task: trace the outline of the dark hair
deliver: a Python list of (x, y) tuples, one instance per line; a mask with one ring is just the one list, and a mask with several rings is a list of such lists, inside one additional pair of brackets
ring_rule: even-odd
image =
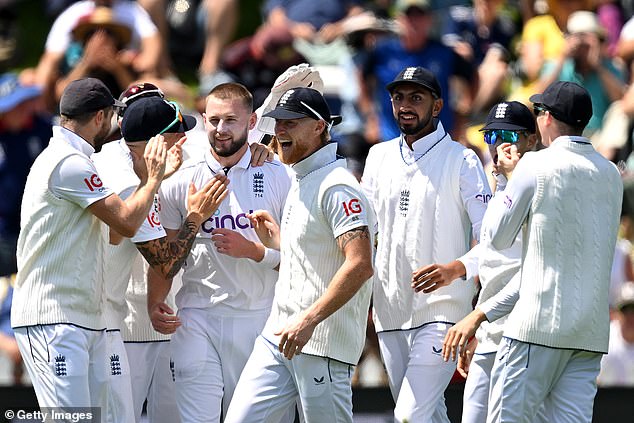
[(249, 112), (253, 112), (253, 96), (245, 86), (238, 83), (231, 82), (220, 84), (213, 88), (208, 94), (207, 99), (212, 96), (216, 98), (224, 100), (229, 99), (240, 99)]

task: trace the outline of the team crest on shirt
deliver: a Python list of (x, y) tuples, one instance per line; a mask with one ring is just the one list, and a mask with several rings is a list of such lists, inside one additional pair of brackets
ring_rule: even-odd
[(63, 376), (67, 376), (67, 367), (66, 358), (64, 355), (60, 354), (55, 357), (55, 362), (54, 366), (55, 370), (55, 375), (59, 377)]
[(258, 198), (262, 198), (263, 197), (264, 189), (264, 175), (261, 171), (257, 173), (253, 174), (253, 192), (254, 196)]
[(121, 375), (121, 366), (120, 359), (119, 355), (115, 354), (113, 354), (110, 358), (110, 364), (111, 372), (112, 376)]
[(409, 207), (409, 201), (410, 191), (408, 190), (403, 190), (400, 192), (399, 205), (399, 210), (402, 216), (406, 217)]

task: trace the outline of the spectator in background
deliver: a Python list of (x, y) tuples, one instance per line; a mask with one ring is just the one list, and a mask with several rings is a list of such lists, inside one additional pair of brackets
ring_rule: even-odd
[(596, 383), (603, 387), (620, 386), (634, 387), (634, 283), (628, 282), (621, 287), (619, 298), (616, 305), (615, 319), (611, 321), (610, 330), (610, 336), (608, 354), (604, 356), (601, 362), (601, 369)]
[(329, 43), (342, 34), (342, 23), (345, 18), (363, 12), (358, 0), (322, 0), (317, 2), (313, 0), (267, 0), (264, 5), (265, 21), (255, 34), (251, 43), (251, 50), (256, 59), (262, 59), (269, 52), (274, 38), (287, 38), (290, 45), (293, 39), (302, 39), (308, 41), (318, 41)]
[(607, 110), (611, 103), (622, 98), (626, 89), (625, 79), (622, 71), (617, 67), (608, 54), (604, 44), (606, 33), (605, 29), (601, 26), (595, 13), (588, 11), (576, 11), (570, 15), (567, 24), (566, 48), (554, 59), (545, 63), (542, 72), (544, 76), (540, 79), (542, 84), (548, 85), (555, 81), (559, 80), (575, 82), (585, 87), (589, 92), (592, 100), (593, 114), (584, 132), (585, 136), (590, 136), (602, 127), (602, 121)]
[(97, 7), (93, 12), (80, 18), (72, 31), (72, 41), (67, 50), (62, 63), (61, 73), (63, 74), (55, 83), (55, 98), (60, 98), (65, 87), (72, 81), (89, 76), (97, 78), (104, 82), (111, 92), (120, 92), (135, 79), (135, 74), (128, 59), (130, 54), (124, 50), (131, 38), (131, 28), (114, 20), (111, 7)]
[[(263, 6), (264, 21), (252, 37), (237, 42), (224, 54), (224, 65), (232, 72), (253, 92), (255, 104), (259, 103), (266, 94), (262, 95), (261, 91), (270, 87), (276, 75), (288, 67), (306, 61), (312, 65), (319, 64), (309, 58), (336, 60), (345, 50), (345, 44), (334, 40), (343, 33), (343, 23), (345, 18), (363, 12), (358, 0), (324, 0), (320, 1), (306, 0), (267, 0)], [(304, 53), (299, 52), (300, 47)]]
[(0, 276), (9, 276), (17, 271), (16, 258), (16, 250), (17, 240), (20, 228), (20, 211), (23, 191), (28, 173), (34, 160), (47, 145), (52, 133), (52, 125), (50, 117), (44, 115), (39, 112), (40, 106), (38, 102), (41, 94), (41, 88), (22, 84), (16, 74), (8, 73), (0, 76), (0, 190), (2, 197), (0, 204)]
[(630, 176), (623, 177), (623, 200), (621, 214), (619, 236), (617, 240), (614, 258), (611, 272), (609, 293), (610, 309), (615, 309), (620, 295), (623, 284), (634, 281), (634, 270), (632, 260), (632, 241), (634, 241), (634, 177)]
[[(137, 76), (146, 80), (158, 76), (157, 71), (162, 47), (160, 34), (145, 10), (135, 2), (123, 0), (82, 0), (71, 5), (60, 14), (54, 22), (48, 34), (45, 46), (45, 50), (39, 61), (37, 68), (36, 82), (44, 87), (49, 107), (54, 109), (59, 99), (55, 94), (56, 81), (60, 78), (60, 67), (73, 39), (72, 31), (77, 25), (80, 19), (93, 13), (97, 7), (110, 7), (112, 11), (112, 20), (130, 28), (131, 32), (130, 42), (124, 47), (135, 53), (130, 65)], [(121, 91), (128, 85), (124, 85), (117, 92)]]
[(472, 113), (485, 113), (496, 102), (503, 99), (506, 95), (506, 86), (504, 82), (508, 73), (511, 45), (513, 39), (517, 34), (518, 28), (510, 13), (504, 10), (505, 0), (474, 0), (473, 6), (454, 6), (449, 11), (449, 16), (444, 29), (442, 39), (443, 43), (451, 47), (467, 61), (478, 70), (478, 89), (475, 96)]
[(617, 52), (617, 47), (620, 35), (624, 24), (623, 15), (620, 5), (619, 6), (620, 1), (614, 0), (596, 0), (596, 12), (601, 24), (606, 30), (606, 46), (609, 56), (614, 57)]
[[(149, 14), (161, 33), (164, 47), (161, 62), (161, 68), (171, 70), (173, 60), (182, 65), (182, 61), (187, 61), (193, 58), (198, 61), (199, 90), (200, 96), (206, 96), (212, 88), (221, 83), (233, 81), (233, 76), (224, 71), (221, 67), (221, 54), (224, 48), (231, 40), (235, 32), (239, 16), (238, 1), (234, 0), (184, 0), (180, 1), (170, 0), (137, 0)], [(187, 44), (187, 49), (182, 48), (183, 44)]]
[(548, 8), (548, 13), (536, 16), (526, 21), (522, 33), (519, 48), (519, 57), (518, 61), (519, 85), (509, 96), (509, 100), (516, 100), (526, 104), (530, 104), (528, 98), (535, 92), (542, 92), (548, 84), (540, 80), (542, 67), (546, 61), (555, 59), (560, 56), (565, 49), (564, 31), (570, 14), (579, 10), (590, 10), (592, 6), (592, 0), (547, 0)]
[(24, 368), (22, 362), (22, 358), (10, 324), (11, 305), (13, 294), (13, 286), (14, 276), (10, 277), (0, 276), (0, 352), (7, 356), (12, 366), (11, 372), (12, 376), (11, 381), (13, 385), (21, 385), (24, 372)]
[(403, 68), (419, 66), (429, 69), (438, 80), (445, 104), (439, 116), (444, 126), (456, 140), (460, 129), (456, 122), (455, 114), (464, 116), (471, 111), (471, 85), (474, 78), (473, 67), (450, 48), (431, 38), (434, 21), (428, 0), (397, 0), (395, 7), (397, 15), (396, 20), (400, 30), (400, 36), (388, 36), (377, 40), (374, 46), (356, 56), (355, 60), (359, 69), (359, 81), (360, 87), (359, 110), (365, 116), (366, 126), (365, 136), (367, 142), (375, 143), (381, 140), (388, 140), (399, 136), (400, 131), (392, 114), (392, 108), (389, 92), (384, 88)]

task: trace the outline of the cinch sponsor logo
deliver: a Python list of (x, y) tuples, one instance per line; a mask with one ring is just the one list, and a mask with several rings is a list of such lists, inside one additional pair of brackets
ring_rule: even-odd
[[(206, 233), (211, 233), (214, 229), (223, 228), (235, 230), (238, 229), (245, 229), (253, 226), (244, 212), (235, 216), (228, 214), (221, 216), (220, 217), (218, 209), (215, 214), (201, 225), (202, 231)], [(247, 213), (253, 213), (252, 209)]]
[(476, 199), (481, 201), (485, 204), (489, 202), (489, 201), (492, 197), (492, 194), (477, 194), (475, 197)]

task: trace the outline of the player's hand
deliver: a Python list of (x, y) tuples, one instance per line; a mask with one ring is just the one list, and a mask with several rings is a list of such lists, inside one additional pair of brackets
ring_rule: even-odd
[(508, 179), (510, 179), (515, 168), (521, 157), (521, 153), (518, 152), (517, 144), (503, 143), (498, 146), (496, 150), (498, 155), (497, 172), (504, 175)]
[(165, 173), (163, 179), (167, 179), (179, 169), (183, 162), (183, 156), (182, 147), (186, 140), (187, 140), (187, 136), (185, 135), (170, 148), (167, 153), (166, 168)]
[(196, 190), (195, 186), (192, 181), (189, 187), (187, 199), (187, 209), (190, 216), (195, 215), (200, 219), (201, 223), (210, 218), (224, 200), (228, 194), (228, 185), (229, 181), (226, 176), (217, 174), (199, 190)]
[(443, 342), (442, 356), (445, 361), (451, 360), (455, 361), (458, 355), (462, 355), (466, 354), (466, 347), (468, 342), (472, 338), (482, 322), (486, 320), (486, 317), (483, 312), (476, 308), (464, 318), (449, 329)]
[(471, 361), (478, 342), (474, 336), (468, 343), (465, 350), (464, 354), (459, 355), (458, 360), (457, 366), (457, 370), (462, 377), (467, 378), (470, 366)]
[(442, 287), (451, 284), (454, 280), (462, 277), (466, 274), (466, 270), (462, 262), (456, 260), (447, 264), (431, 264), (420, 268), (413, 272), (411, 284), (412, 288), (417, 292), (430, 293)]
[(255, 231), (263, 245), (268, 248), (279, 250), (280, 248), (280, 228), (278, 224), (270, 214), (270, 213), (264, 210), (259, 210), (247, 215), (253, 226)]
[(163, 135), (157, 135), (149, 140), (145, 148), (144, 156), (147, 172), (147, 182), (149, 183), (158, 185), (162, 181), (165, 171), (166, 166), (167, 148)]
[(303, 347), (311, 338), (316, 326), (307, 320), (304, 315), (300, 315), (296, 321), (275, 333), (276, 336), (280, 336), (280, 342), (278, 348), (281, 353), (289, 360), (294, 356), (300, 354)]
[(251, 153), (252, 157), (250, 165), (254, 167), (259, 167), (263, 165), (266, 161), (271, 162), (274, 157), (274, 153), (271, 148), (263, 144), (258, 143), (254, 143), (249, 146)]
[(257, 262), (261, 261), (264, 255), (264, 248), (262, 245), (249, 240), (239, 233), (229, 229), (221, 228), (213, 229), (211, 239), (219, 253), (227, 255), (236, 258), (248, 258)]
[(166, 303), (159, 303), (152, 305), (149, 311), (149, 315), (153, 328), (158, 332), (166, 335), (174, 333), (177, 328), (181, 326), (181, 322), (180, 319)]

